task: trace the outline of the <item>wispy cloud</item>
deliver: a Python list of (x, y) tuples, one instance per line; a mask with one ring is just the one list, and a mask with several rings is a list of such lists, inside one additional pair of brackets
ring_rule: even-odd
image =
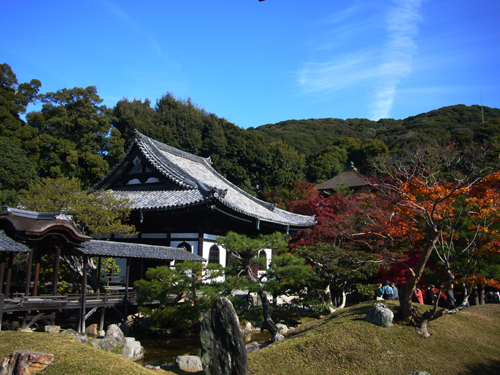
[(388, 117), (397, 93), (397, 88), (400, 81), (408, 75), (412, 69), (412, 59), (417, 49), (414, 39), (418, 32), (418, 24), (421, 20), (420, 9), (423, 0), (405, 0), (405, 1), (396, 2), (396, 6), (392, 8), (387, 19), (387, 31), (389, 39), (383, 53), (384, 59), (383, 63), (379, 66), (379, 80), (371, 110), (371, 119), (378, 119)]
[[(309, 61), (297, 72), (299, 85), (305, 94), (330, 94), (338, 91), (350, 89), (357, 85), (364, 85), (367, 93), (372, 93), (371, 104), (369, 108), (370, 114), (373, 119), (388, 117), (397, 93), (398, 83), (412, 71), (412, 59), (416, 52), (415, 37), (418, 33), (418, 24), (421, 19), (420, 10), (423, 0), (395, 0), (392, 7), (385, 10), (386, 21), (383, 25), (384, 29), (380, 29), (381, 22), (378, 14), (367, 15), (367, 9), (372, 10), (367, 2), (366, 7), (357, 5), (339, 12), (325, 23), (331, 25), (330, 42), (321, 42), (319, 50), (329, 50), (337, 55), (324, 62), (317, 62)], [(371, 41), (371, 45), (366, 45), (367, 38)]]

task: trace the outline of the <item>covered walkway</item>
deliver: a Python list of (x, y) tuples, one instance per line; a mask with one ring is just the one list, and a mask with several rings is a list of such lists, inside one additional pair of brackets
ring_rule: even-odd
[[(105, 308), (111, 307), (118, 311), (118, 307), (123, 307), (126, 318), (127, 306), (135, 305), (135, 297), (129, 285), (129, 280), (131, 260), (138, 260), (140, 268), (145, 259), (160, 260), (167, 262), (188, 260), (195, 261), (205, 261), (200, 256), (178, 248), (108, 241), (93, 240), (79, 232), (69, 216), (41, 213), (10, 208), (4, 208), (0, 218), (0, 290), (0, 331), (2, 326), (3, 314), (24, 313), (22, 327), (26, 329), (40, 319), (48, 319), (53, 323), (56, 311), (72, 309), (79, 310), (78, 332), (84, 332), (86, 320), (99, 309), (101, 313), (100, 329), (103, 329)], [(123, 258), (127, 260), (124, 284), (120, 291), (105, 291), (99, 281), (97, 293), (87, 293), (87, 282), (89, 257), (98, 258), (97, 275), (101, 275), (101, 257)], [(59, 273), (60, 256), (76, 256), (82, 258), (81, 286), (80, 294), (68, 295), (57, 295), (57, 288)], [(51, 295), (38, 296), (38, 284), (40, 269), (40, 261), (42, 254), (54, 254), (54, 269)], [(11, 293), (11, 281), (14, 255), (21, 252), (28, 253), (25, 288), (24, 293)], [(31, 275), (35, 257), (35, 271), (33, 283), (31, 288)], [(22, 241), (33, 249), (17, 241)], [(141, 268), (141, 276), (145, 271)]]

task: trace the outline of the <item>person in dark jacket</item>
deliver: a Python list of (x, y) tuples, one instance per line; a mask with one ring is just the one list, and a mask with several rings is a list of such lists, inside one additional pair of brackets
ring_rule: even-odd
[(391, 286), (393, 290), (393, 298), (391, 299), (395, 300), (399, 300), (399, 293), (397, 285), (393, 282), (392, 284), (391, 282)]
[(434, 285), (429, 285), (426, 291), (426, 304), (433, 305), (435, 304), (436, 297), (434, 293)]
[(456, 307), (456, 300), (454, 296), (454, 286), (452, 283), (449, 288), (450, 288), (446, 293), (446, 305), (447, 309), (455, 309)]

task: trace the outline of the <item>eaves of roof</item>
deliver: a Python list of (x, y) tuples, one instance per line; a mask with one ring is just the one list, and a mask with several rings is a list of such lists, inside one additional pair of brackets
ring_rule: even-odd
[(157, 259), (166, 260), (177, 260), (206, 261), (204, 258), (180, 248), (152, 245), (138, 244), (126, 242), (105, 241), (97, 240), (93, 240), (84, 243), (74, 248), (79, 252), (85, 255), (92, 256), (100, 256), (122, 258)]

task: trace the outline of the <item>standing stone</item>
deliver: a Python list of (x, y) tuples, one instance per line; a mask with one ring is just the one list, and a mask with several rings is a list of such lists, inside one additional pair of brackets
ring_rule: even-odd
[(121, 345), (125, 345), (126, 341), (125, 336), (119, 327), (115, 324), (112, 324), (108, 326), (104, 339), (114, 339), (118, 342), (117, 343)]
[(201, 325), (202, 361), (202, 365), (206, 375), (247, 375), (248, 371), (247, 355), (238, 318), (231, 302), (226, 298), (218, 297), (213, 308), (206, 313)]
[(392, 322), (394, 315), (392, 311), (388, 307), (383, 304), (376, 303), (368, 313), (365, 317), (365, 321), (384, 327), (392, 327)]
[(25, 350), (15, 350), (10, 358), (8, 374), (28, 375), (36, 373), (44, 369), (53, 362), (54, 356), (51, 354), (32, 352)]

